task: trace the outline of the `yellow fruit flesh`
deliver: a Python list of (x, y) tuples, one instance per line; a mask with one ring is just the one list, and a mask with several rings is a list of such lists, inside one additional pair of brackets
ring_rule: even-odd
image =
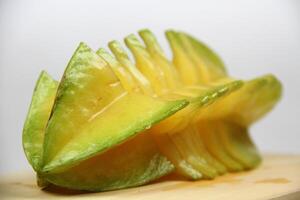
[[(194, 92), (194, 95), (198, 93), (199, 95), (199, 90), (200, 90), (208, 86), (211, 88), (212, 86), (216, 86), (221, 85), (225, 83), (229, 83), (233, 81), (232, 79), (229, 79), (225, 77), (225, 71), (222, 75), (218, 75), (223, 78), (213, 82), (208, 82), (209, 77), (206, 78), (200, 75), (197, 82), (202, 82), (207, 84), (198, 85), (194, 85), (183, 81), (183, 85), (185, 85), (186, 86), (182, 89), (181, 89), (180, 93), (185, 93), (186, 95), (188, 91), (191, 98)], [(189, 71), (186, 66), (194, 67), (197, 68), (197, 66), (193, 65), (192, 61), (184, 51), (178, 47), (178, 42), (173, 43), (173, 52), (175, 56), (174, 59), (175, 66), (176, 64), (176, 59), (178, 60), (182, 60), (185, 62), (189, 62), (184, 65), (182, 63), (181, 65), (177, 63), (178, 67), (183, 67), (182, 69), (186, 71)], [(207, 152), (205, 148), (202, 148), (202, 150), (197, 152), (199, 153), (197, 154), (204, 158), (206, 157), (206, 160), (211, 160), (210, 167), (216, 169), (220, 174), (224, 173), (224, 166), (220, 163), (216, 161), (217, 162), (212, 162), (212, 158)], [(183, 128), (188, 126), (190, 120), (185, 119), (189, 117), (187, 117), (188, 115), (191, 120), (191, 117), (195, 114), (187, 113), (187, 112), (183, 115), (182, 115), (185, 120), (176, 120), (181, 122), (181, 126), (179, 127), (173, 128), (172, 132), (176, 132), (176, 128), (178, 133)], [(170, 125), (170, 124), (174, 125), (174, 117), (175, 118), (185, 111), (189, 109), (187, 108), (186, 108), (175, 115), (161, 123), (158, 129), (159, 131), (164, 130), (163, 125), (164, 124)], [(239, 86), (235, 87), (234, 86), (235, 82), (233, 82), (233, 86), (228, 88), (221, 89), (220, 88), (219, 93), (220, 94), (225, 93), (230, 93), (236, 90)], [(216, 97), (218, 93), (216, 93), (211, 96), (212, 99), (217, 99)], [(169, 35), (169, 40), (172, 40), (172, 33), (170, 34), (166, 34)], [(201, 147), (199, 143), (197, 149), (201, 149)], [(208, 173), (207, 177), (214, 177), (214, 175), (210, 176)], [(180, 143), (184, 143), (183, 140), (179, 140)], [(203, 109), (198, 109), (200, 114), (202, 110)], [(186, 136), (186, 138), (191, 138), (191, 136)], [(192, 153), (192, 151), (189, 151), (190, 156)], [(168, 121), (173, 122), (173, 123), (167, 123)], [(152, 130), (156, 131), (156, 127)], [(189, 145), (187, 141), (185, 145)], [(186, 75), (186, 73), (182, 74), (180, 75)], [(188, 78), (191, 75), (187, 75)], [(184, 147), (184, 144), (180, 145)], [(193, 110), (198, 110), (194, 108)], [(204, 173), (205, 174), (206, 173), (202, 171), (202, 173)], [(210, 106), (208, 107), (212, 107), (214, 106)], [(185, 87), (188, 86), (189, 88)], [(176, 139), (175, 135), (174, 138)], [(172, 42), (171, 45), (172, 47)], [(221, 96), (223, 95), (218, 95)], [(185, 149), (187, 148), (182, 148)]]
[(209, 163), (208, 162), (198, 145), (196, 147), (193, 141), (192, 133), (194, 131), (190, 129), (194, 128), (192, 127), (191, 126), (178, 133), (173, 133), (171, 137), (172, 140), (175, 145), (187, 161), (189, 163), (196, 169), (203, 174), (203, 178), (208, 178), (210, 179), (215, 177), (218, 173), (216, 169)]
[(184, 157), (184, 156), (179, 150), (174, 143), (170, 135), (168, 134), (160, 134), (159, 136), (155, 134), (154, 135), (152, 130), (152, 132), (155, 140), (158, 145), (160, 150), (163, 154), (167, 156), (168, 159), (172, 162), (175, 167), (176, 173), (188, 179), (196, 180), (202, 178), (203, 174), (196, 169), (189, 163), (187, 161)]
[[(164, 154), (168, 156), (168, 159), (170, 159), (177, 169), (178, 173), (188, 177), (192, 176), (193, 180), (202, 177), (202, 174), (193, 169), (190, 164), (189, 164), (184, 160), (179, 152), (173, 143), (167, 135), (163, 135), (157, 136), (159, 135), (153, 133), (157, 132), (154, 130), (158, 130), (162, 133), (164, 124), (176, 126), (176, 124), (182, 124), (182, 119), (179, 119), (182, 115), (176, 115), (180, 117), (170, 119), (170, 124), (167, 119), (159, 124), (161, 125), (153, 127), (151, 133), (156, 140), (159, 145), (160, 149)], [(110, 47), (112, 51), (115, 55), (118, 61), (115, 60), (113, 61), (105, 58), (107, 58), (103, 51), (97, 51), (98, 55), (103, 58), (112, 66), (116, 61), (126, 66), (126, 64), (132, 68), (134, 68), (134, 66), (129, 59), (125, 52), (121, 49), (119, 44), (116, 42), (111, 42)], [(136, 84), (139, 88), (141, 88), (140, 92), (151, 95), (156, 96), (156, 94), (152, 93), (151, 88), (149, 91), (145, 91), (144, 85), (145, 81), (138, 81), (141, 80), (148, 80), (140, 73), (136, 73), (136, 71), (132, 70), (130, 75), (126, 74), (129, 81), (133, 77), (138, 77)], [(170, 94), (164, 99), (170, 99), (175, 98)], [(124, 79), (120, 79), (125, 86), (128, 82)], [(188, 109), (191, 113), (194, 109)], [(187, 113), (187, 110), (182, 111)], [(171, 127), (166, 128), (169, 130)], [(121, 73), (117, 73), (117, 75), (119, 74)]]
[(142, 74), (130, 60), (128, 56), (121, 46), (117, 41), (113, 41), (109, 43), (109, 47), (112, 52), (113, 52), (117, 59), (123, 67), (128, 70), (135, 81), (136, 81), (136, 85), (138, 85), (143, 93), (147, 95), (154, 96), (154, 92), (152, 87), (150, 83)]
[[(90, 52), (90, 50), (83, 44), (77, 49), (68, 66), (59, 87), (57, 98), (53, 110), (54, 111), (46, 129), (44, 149), (44, 165), (48, 165), (53, 160), (57, 160), (56, 156), (67, 143), (72, 139), (77, 137), (78, 132), (85, 127), (85, 124), (87, 124), (97, 116), (97, 113), (101, 111), (112, 102), (116, 101), (126, 94), (119, 81), (113, 74), (110, 68), (105, 67), (105, 62)], [(63, 124), (63, 127), (60, 127), (56, 124)], [(74, 119), (71, 121), (68, 119)]]
[(203, 138), (200, 137), (197, 127), (195, 124), (191, 124), (191, 127), (189, 128), (189, 132), (185, 131), (185, 132), (189, 133), (185, 136), (187, 139), (188, 137), (191, 144), (195, 150), (195, 153), (199, 154), (197, 155), (202, 155), (203, 157), (208, 163), (211, 166), (217, 171), (219, 175), (225, 174), (227, 170), (226, 168), (222, 163), (217, 160), (212, 156), (211, 155), (207, 149), (204, 144)]
[(259, 164), (261, 160), (261, 159), (254, 144), (252, 142), (248, 134), (247, 129), (238, 125), (228, 122), (219, 122), (221, 123), (217, 123), (218, 128), (220, 131), (219, 136), (222, 141), (226, 151), (235, 159), (241, 163), (244, 167), (245, 169), (249, 169), (253, 168)]
[[(160, 147), (160, 149), (173, 163), (180, 174), (184, 175), (188, 173), (193, 179), (197, 179), (201, 177), (202, 175), (191, 167), (191, 165), (186, 162), (182, 157), (182, 156), (176, 148), (175, 146), (168, 136), (153, 134), (153, 133), (157, 133), (164, 132), (164, 124), (166, 124), (167, 128), (167, 130), (170, 130), (170, 125), (175, 126), (178, 124), (183, 124), (181, 119), (180, 116), (187, 116), (183, 114), (177, 114), (175, 118), (171, 117), (170, 120), (166, 120), (162, 122), (158, 125), (152, 128), (152, 132), (153, 136), (156, 140)], [(125, 54), (125, 52), (120, 53), (120, 51), (117, 51), (113, 49), (114, 51), (116, 56), (120, 62), (124, 62), (124, 56), (122, 57), (120, 56)], [(164, 95), (164, 99), (172, 99), (173, 94), (169, 94), (165, 96)], [(100, 51), (97, 51), (98, 55), (104, 58), (106, 57), (104, 53)], [(184, 113), (189, 112), (193, 112), (193, 109), (189, 108), (191, 109), (186, 109), (183, 111)], [(108, 63), (112, 64), (118, 61), (113, 61), (105, 59)], [(139, 85), (137, 86), (143, 87), (143, 82), (140, 82), (136, 84)], [(126, 63), (130, 63), (130, 59), (126, 59)], [(127, 74), (128, 80), (130, 80), (131, 76)], [(140, 76), (144, 76), (142, 75), (137, 73), (136, 75)], [(127, 85), (126, 80), (122, 80), (125, 81), (124, 85)], [(116, 42), (114, 47), (116, 47)], [(160, 131), (155, 131), (155, 130), (159, 130)], [(144, 90), (140, 90), (141, 92)], [(134, 74), (131, 75), (134, 76)], [(122, 59), (119, 58), (121, 57)], [(178, 94), (177, 97), (178, 99)]]
[[(170, 43), (174, 56), (173, 61), (174, 65), (168, 61), (151, 32), (147, 30), (139, 31), (140, 35), (147, 47), (143, 46), (133, 34), (125, 39), (126, 44), (132, 52), (136, 61), (137, 67), (142, 71), (140, 75), (145, 77), (153, 88), (154, 94), (163, 98), (177, 98), (181, 96), (190, 100), (191, 104), (186, 108), (152, 128), (151, 131), (155, 136), (159, 142), (161, 150), (173, 161), (178, 168), (182, 159), (205, 177), (212, 178), (216, 176), (213, 170), (222, 175), (226, 170), (233, 171), (238, 171), (256, 166), (259, 159), (254, 159), (246, 164), (234, 154), (234, 151), (240, 151), (246, 152), (242, 157), (248, 156), (251, 157), (251, 153), (237, 148), (234, 150), (228, 149), (228, 143), (245, 143), (252, 144), (248, 137), (242, 136), (243, 140), (232, 141), (231, 132), (226, 135), (219, 131), (205, 131), (207, 135), (211, 133), (211, 137), (202, 136), (202, 133), (198, 134), (198, 143), (190, 145), (192, 134), (184, 128), (196, 126), (206, 120), (214, 120), (222, 122), (223, 119), (233, 118), (233, 122), (247, 126), (251, 123), (242, 121), (251, 120), (251, 115), (245, 114), (246, 120), (243, 119), (243, 110), (248, 111), (253, 110), (253, 121), (258, 119), (258, 116), (267, 112), (275, 103), (280, 95), (280, 90), (275, 88), (273, 94), (265, 90), (265, 95), (261, 95), (263, 91), (258, 91), (259, 86), (254, 87), (261, 100), (257, 101), (245, 94), (252, 82), (246, 82), (245, 88), (240, 89), (242, 82), (236, 81), (227, 75), (222, 61), (206, 46), (187, 34), (170, 31), (167, 32), (167, 37)], [(196, 96), (200, 100), (209, 102), (202, 105), (193, 103)], [(206, 92), (211, 90), (215, 87), (215, 92), (208, 96)], [(275, 99), (272, 105), (265, 103), (271, 98)], [(201, 168), (203, 165), (202, 159), (207, 162), (207, 168)], [(219, 143), (221, 147), (210, 148), (208, 145), (217, 146)], [(117, 53), (113, 51), (118, 60), (121, 62)], [(253, 151), (253, 157), (257, 157), (258, 154)], [(170, 136), (159, 139), (164, 134)], [(177, 151), (170, 151), (170, 146)], [(211, 154), (215, 155), (218, 159), (214, 159)], [(237, 106), (245, 107), (237, 110)], [(201, 94), (206, 97), (201, 100)], [(261, 102), (261, 109), (257, 108)], [(203, 132), (198, 128), (196, 132)], [(234, 114), (236, 109), (239, 115)], [(254, 103), (249, 102), (250, 97)], [(260, 80), (254, 80), (255, 84)], [(180, 159), (176, 162), (174, 158)], [(219, 137), (222, 133), (224, 137)], [(164, 145), (164, 141), (169, 145)], [(221, 88), (222, 84), (225, 88)], [(187, 172), (186, 176), (190, 176)], [(242, 135), (246, 133), (240, 133)]]
[(179, 78), (179, 75), (172, 63), (167, 59), (163, 51), (156, 40), (156, 39), (153, 35), (149, 30), (143, 30), (139, 32), (139, 34), (143, 40), (146, 46), (146, 48), (156, 66), (159, 66), (163, 73), (169, 89), (173, 91), (181, 87), (181, 82)]
[(157, 68), (151, 59), (150, 56), (146, 50), (143, 46), (134, 35), (131, 35), (125, 38), (125, 42), (127, 46), (131, 51), (135, 57), (136, 65), (143, 75), (148, 79), (150, 83), (153, 88), (156, 95), (161, 95), (167, 92), (167, 84), (164, 75), (163, 71), (159, 68)]
[[(195, 122), (208, 119), (221, 121), (228, 120), (240, 125), (244, 129), (262, 116), (272, 108), (280, 97), (281, 91), (280, 83), (272, 76), (268, 75), (246, 82), (240, 89), (225, 97), (223, 101), (218, 101), (205, 109), (196, 117)], [(202, 82), (206, 85), (213, 85), (234, 80), (227, 75), (222, 62), (215, 53), (192, 37), (186, 34), (171, 31), (174, 38), (173, 42), (178, 44), (177, 47), (189, 52), (180, 56), (187, 56), (190, 60), (194, 61), (194, 66), (202, 72), (199, 76)], [(259, 162), (259, 156), (246, 132), (248, 131), (239, 131), (239, 137), (235, 138), (230, 136), (238, 131), (233, 129), (226, 134), (226, 137), (218, 137), (226, 151), (217, 154), (233, 158), (246, 168), (254, 168)], [(227, 143), (235, 144), (235, 151), (232, 147), (229, 152)], [(236, 153), (237, 152), (243, 152), (243, 155)], [(234, 164), (231, 168), (237, 169)], [(247, 158), (249, 158), (248, 162), (246, 162)], [(174, 57), (174, 63), (176, 60)], [(217, 147), (214, 151), (218, 149)]]
[(120, 63), (115, 60), (105, 49), (100, 48), (96, 53), (102, 57), (110, 66), (113, 71), (120, 80), (125, 90), (129, 92), (137, 92), (140, 90), (135, 82), (134, 78), (133, 78), (128, 70), (120, 65)]
[(172, 114), (186, 105), (186, 101), (177, 101), (169, 102), (156, 99), (151, 97), (136, 93), (129, 93), (125, 91), (120, 82), (107, 65), (107, 63), (95, 54), (82, 43), (75, 53), (67, 68), (58, 90), (58, 93), (51, 117), (48, 124), (45, 135), (43, 169), (43, 173), (57, 173), (65, 170), (75, 165), (82, 160), (87, 159), (106, 150), (120, 143), (145, 129), (149, 128), (154, 124), (166, 117)]
[[(230, 87), (218, 88), (211, 94), (207, 94), (207, 91), (211, 90), (211, 87), (201, 86), (193, 86), (190, 88), (181, 83), (179, 79), (176, 80), (176, 71), (167, 61), (157, 45), (154, 47), (148, 47), (148, 49), (152, 49), (152, 53), (149, 53), (143, 45), (139, 42), (135, 36), (131, 35), (125, 39), (127, 45), (133, 53), (138, 66), (142, 73), (138, 76), (146, 76), (153, 87), (154, 84), (154, 90), (156, 95), (168, 99), (172, 98), (174, 96), (182, 96), (191, 100), (189, 102), (195, 102), (194, 105), (191, 105), (152, 128), (151, 131), (157, 139), (155, 140), (159, 141), (163, 140), (168, 142), (167, 148), (162, 141), (160, 147), (161, 151), (165, 153), (169, 159), (171, 159), (177, 168), (181, 168), (178, 163), (188, 163), (195, 168), (190, 171), (197, 170), (202, 173), (205, 178), (212, 178), (218, 174), (223, 174), (226, 170), (222, 164), (211, 157), (204, 147), (199, 149), (197, 153), (197, 159), (192, 159), (182, 160), (188, 153), (192, 156), (192, 150), (189, 150), (183, 147), (181, 149), (185, 149), (185, 152), (180, 152), (180, 146), (189, 145), (187, 141), (178, 141), (174, 135), (175, 135), (186, 127), (187, 127), (192, 117), (200, 107), (210, 103), (220, 97), (237, 89), (239, 87)], [(116, 49), (112, 48), (111, 49), (120, 63), (131, 63), (132, 64), (125, 52), (116, 51)], [(149, 37), (149, 32), (146, 31), (146, 36), (142, 37), (147, 45), (147, 39), (153, 41), (153, 37)], [(209, 164), (204, 165), (201, 160), (209, 160)], [(157, 66), (157, 63), (164, 63), (164, 67)], [(162, 136), (162, 133), (172, 135), (169, 137)], [(175, 151), (169, 151), (171, 144), (173, 149), (178, 149)], [(182, 86), (173, 90), (174, 85)], [(156, 81), (164, 78), (165, 81)], [(181, 160), (175, 161), (174, 157)], [(143, 31), (141, 31), (139, 35), (143, 35)], [(179, 173), (186, 170), (181, 169)], [(164, 137), (164, 139), (159, 139), (159, 137)], [(124, 62), (124, 57), (126, 57), (126, 61)], [(154, 43), (148, 42), (149, 45)], [(169, 80), (165, 78), (169, 76)], [(138, 83), (137, 84), (142, 85), (142, 83)], [(216, 87), (219, 84), (215, 84)], [(159, 88), (159, 90), (155, 89), (155, 88)], [(190, 176), (187, 173), (186, 176)], [(171, 139), (172, 141), (167, 141)], [(176, 142), (178, 143), (176, 147)]]
[(227, 78), (228, 76), (223, 63), (222, 61), (212, 50), (202, 43), (201, 43), (194, 38), (184, 33), (178, 32), (173, 32), (173, 33), (177, 39), (181, 41), (182, 45), (185, 49), (187, 52), (187, 56), (194, 62), (194, 66), (199, 70), (199, 74), (198, 75), (202, 82), (208, 84), (212, 82), (217, 81), (220, 79)]
[(236, 160), (227, 152), (223, 143), (219, 136), (220, 135), (220, 131), (216, 125), (215, 126), (215, 121), (200, 121), (196, 124), (198, 131), (198, 133), (204, 144), (207, 150), (211, 155), (225, 166), (227, 170), (231, 172), (235, 171), (239, 171), (243, 170), (243, 166)]
[(199, 76), (200, 71), (195, 67), (193, 62), (192, 60), (188, 58), (187, 53), (184, 49), (180, 47), (180, 42), (181, 42), (176, 36), (173, 31), (169, 31), (165, 33), (168, 40), (173, 53), (173, 62), (184, 84), (189, 86), (192, 85), (197, 85), (201, 83)]

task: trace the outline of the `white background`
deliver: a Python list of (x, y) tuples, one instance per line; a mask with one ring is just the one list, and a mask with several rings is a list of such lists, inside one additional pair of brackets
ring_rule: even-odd
[(62, 0), (25, 0), (21, 1), (11, 0), (0, 0), (0, 174), (18, 170), (30, 168), (23, 153), (21, 142), (22, 127), (30, 101), (35, 82), (41, 69), (46, 70), (58, 80), (71, 55), (80, 41), (84, 41), (95, 49), (113, 39), (121, 40), (126, 35), (146, 27), (152, 29), (166, 50), (170, 54), (163, 32), (165, 29), (172, 28), (185, 31), (207, 43), (217, 51), (224, 60), (231, 75), (242, 78), (249, 78), (271, 72), (280, 78), (284, 86), (284, 97), (273, 112), (254, 126), (251, 130), (253, 138), (260, 149), (264, 152), (300, 153), (300, 108), (300, 63), (300, 1), (293, 0), (247, 1), (199, 1), (151, 0), (145, 1), (137, 0), (133, 1), (127, 0), (84, 1), (72, 0), (68, 1)]

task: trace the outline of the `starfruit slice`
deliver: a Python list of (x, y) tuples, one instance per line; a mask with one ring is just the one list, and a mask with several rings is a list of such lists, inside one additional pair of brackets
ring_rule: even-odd
[[(83, 42), (75, 52), (67, 68), (56, 93), (51, 87), (47, 88), (49, 80), (53, 81), (49, 76), (47, 81), (38, 81), (37, 88), (33, 96), (33, 103), (29, 112), (23, 135), (25, 151), (30, 159), (34, 159), (32, 152), (27, 146), (36, 146), (38, 152), (43, 152), (42, 156), (36, 158), (41, 164), (34, 168), (38, 173), (39, 177), (53, 184), (76, 189), (93, 190), (108, 190), (139, 185), (150, 181), (170, 172), (173, 168), (172, 164), (159, 152), (155, 143), (149, 134), (145, 134), (135, 137), (134, 136), (187, 105), (186, 100), (166, 101), (136, 93), (129, 93), (124, 90), (118, 79), (104, 61), (89, 49)], [(43, 94), (49, 90), (52, 96)], [(47, 102), (55, 102), (51, 110), (52, 104)], [(41, 118), (36, 112), (45, 117)], [(38, 123), (38, 130), (34, 125)], [(37, 98), (39, 102), (35, 103)]]
[[(45, 132), (43, 163), (43, 172), (52, 172), (61, 171), (79, 162), (122, 142), (126, 139), (153, 125), (155, 123), (172, 114), (186, 105), (186, 101), (180, 101), (166, 102), (143, 95), (135, 93), (127, 93), (121, 85), (119, 80), (103, 60), (102, 60), (85, 45), (81, 44), (73, 56), (65, 72), (57, 92), (57, 95), (53, 110)], [(122, 120), (119, 119), (122, 115)]]
[(54, 103), (55, 98), (58, 86), (58, 81), (53, 80), (44, 70), (40, 75), (36, 84), (33, 95), (27, 118), (24, 125), (23, 132), (23, 147), (27, 158), (30, 163), (35, 171), (40, 171), (42, 163), (41, 163), (43, 156), (42, 152), (44, 139), (44, 134), (47, 124), (48, 120), (50, 117), (52, 107)]
[[(141, 77), (142, 80), (148, 80), (153, 89), (149, 95), (156, 95), (165, 98), (178, 98), (181, 96), (190, 100), (190, 105), (184, 109), (159, 124), (150, 130), (154, 134), (162, 152), (174, 163), (179, 174), (196, 180), (200, 177), (213, 178), (219, 174), (225, 173), (226, 169), (222, 164), (208, 154), (205, 148), (197, 149), (197, 153), (183, 146), (190, 146), (188, 142), (180, 139), (174, 139), (182, 133), (178, 132), (191, 132), (183, 130), (190, 122), (193, 115), (202, 107), (215, 101), (235, 90), (241, 86), (241, 81), (234, 81), (228, 84), (222, 85), (216, 85), (215, 87), (197, 86), (190, 88), (186, 87), (176, 76), (177, 72), (170, 62), (167, 60), (151, 32), (147, 30), (142, 30), (140, 34), (145, 42), (150, 47), (145, 48), (133, 34), (125, 38), (125, 42), (133, 54), (137, 64), (133, 64), (124, 50), (123, 50), (118, 42), (114, 41), (108, 45), (116, 57), (118, 62), (111, 56), (104, 49), (100, 48), (97, 53), (105, 59), (113, 66), (127, 66), (123, 70), (127, 69), (131, 73), (132, 77)], [(144, 89), (144, 82), (136, 82), (140, 87)], [(116, 74), (122, 75), (120, 67)], [(172, 135), (171, 137), (163, 136), (162, 133)], [(127, 82), (131, 81), (130, 75), (127, 73), (128, 78)], [(184, 137), (184, 139), (191, 140), (191, 137)], [(179, 86), (176, 88), (172, 87), (175, 85)], [(202, 143), (198, 140), (198, 144)], [(135, 69), (135, 71), (129, 69)], [(124, 83), (126, 86), (128, 83)]]
[[(174, 54), (173, 65), (167, 60), (152, 33), (148, 30), (144, 30), (139, 32), (146, 45), (146, 48), (140, 43), (136, 37), (132, 34), (125, 38), (125, 42), (127, 46), (132, 52), (136, 62), (136, 66), (131, 63), (132, 68), (139, 69), (141, 74), (147, 79), (153, 87), (154, 94), (160, 96), (165, 96), (177, 94), (184, 94), (185, 98), (190, 99), (200, 94), (207, 88), (212, 89), (217, 86), (227, 86), (222, 88), (219, 92), (221, 94), (231, 90), (228, 85), (238, 85), (235, 79), (228, 76), (223, 63), (217, 55), (205, 45), (187, 34), (174, 31), (168, 31), (167, 36)], [(204, 147), (203, 143), (213, 142), (210, 139), (205, 142), (200, 133), (204, 131), (189, 128), (189, 126), (196, 128), (199, 120), (212, 119), (216, 120), (216, 124), (225, 120), (233, 121), (236, 105), (241, 105), (239, 96), (245, 96), (246, 101), (241, 104), (246, 105), (254, 99), (244, 94), (253, 81), (248, 81), (243, 89), (235, 91), (238, 87), (232, 87), (234, 88), (225, 99), (237, 103), (226, 104), (226, 100), (222, 100), (204, 109), (200, 109), (192, 124), (188, 124), (194, 114), (186, 111), (192, 107), (194, 112), (198, 109), (193, 104), (174, 115), (152, 129), (152, 132), (164, 132), (172, 136), (163, 138), (165, 142), (169, 137), (168, 145), (166, 145), (162, 142), (162, 151), (172, 160), (180, 156), (170, 155), (170, 152), (181, 152), (181, 156), (184, 154), (185, 161), (189, 160), (191, 165), (206, 178), (212, 178), (216, 176), (214, 169), (220, 174), (225, 173), (224, 164), (228, 171), (237, 171), (254, 167), (258, 164), (260, 159), (251, 140), (246, 135), (248, 131), (243, 131), (244, 144), (236, 146), (243, 146), (253, 150), (246, 153), (242, 157), (236, 158), (239, 154), (227, 148), (225, 137), (219, 137), (217, 143), (222, 146), (218, 148), (214, 148), (214, 152), (219, 159), (214, 159), (209, 150)], [(280, 86), (272, 92), (266, 92), (267, 96), (273, 96), (273, 103), (269, 101), (264, 102), (274, 105), (280, 95)], [(119, 46), (117, 51), (110, 45), (112, 51), (120, 62), (125, 61), (118, 55), (121, 49)], [(236, 118), (241, 120), (243, 111), (247, 112), (252, 108), (246, 107), (244, 109), (240, 109)], [(261, 107), (268, 107), (260, 111), (261, 115), (273, 106), (272, 105), (266, 106), (263, 102)], [(192, 135), (196, 136), (198, 131), (198, 144), (193, 145)], [(177, 151), (169, 151), (172, 142), (177, 146)], [(168, 127), (175, 124), (180, 124), (167, 131), (163, 131), (164, 127)], [(253, 157), (252, 162), (245, 163), (245, 156), (249, 158)], [(239, 126), (240, 122), (236, 124), (226, 122), (227, 126)], [(176, 116), (180, 116), (186, 120), (176, 120)], [(124, 65), (130, 62), (127, 55)], [(256, 87), (258, 95), (263, 96), (259, 89)], [(217, 138), (221, 134), (228, 137), (228, 134), (217, 133)], [(255, 105), (254, 112), (257, 112), (259, 106)], [(193, 178), (194, 174), (184, 174)], [(273, 83), (278, 86), (279, 82), (275, 80)], [(216, 150), (224, 150), (218, 154)], [(178, 80), (177, 73), (182, 77)], [(187, 148), (192, 146), (197, 146), (197, 148)], [(174, 163), (187, 163), (178, 161)], [(118, 46), (115, 41), (113, 46)], [(213, 96), (218, 96), (216, 91)], [(230, 132), (235, 132), (233, 127)], [(198, 149), (198, 153), (195, 153), (195, 149)], [(244, 149), (236, 149), (237, 152)], [(185, 127), (190, 130), (186, 132)], [(122, 51), (122, 55), (127, 54)], [(216, 144), (215, 140), (212, 144)], [(181, 168), (177, 165), (177, 169)], [(165, 145), (168, 149), (164, 148)]]
[[(196, 124), (204, 124), (199, 127), (207, 126), (207, 120), (213, 120), (213, 126), (217, 126), (221, 121), (221, 125), (220, 131), (216, 131), (215, 128), (199, 129), (198, 132), (211, 132), (212, 135), (217, 134), (217, 137), (212, 136), (206, 137), (208, 149), (214, 154), (227, 166), (229, 171), (238, 171), (242, 169), (237, 163), (238, 162), (243, 166), (243, 170), (255, 167), (260, 161), (260, 157), (256, 149), (248, 135), (247, 127), (264, 115), (277, 103), (281, 95), (281, 84), (273, 75), (267, 75), (245, 82), (243, 87), (235, 92), (225, 97), (224, 100), (217, 102), (203, 111), (194, 119)], [(224, 69), (224, 64), (218, 56), (204, 44), (198, 41), (194, 38), (184, 33), (173, 31), (168, 31), (167, 36), (173, 49), (174, 57), (174, 63), (178, 69), (185, 70), (193, 69), (199, 72), (198, 76), (200, 80), (184, 83), (190, 85), (198, 84), (207, 85), (213, 85), (223, 83), (234, 80), (234, 78), (230, 77)], [(183, 79), (187, 79), (186, 74), (181, 73)], [(177, 60), (184, 60), (189, 62), (181, 63)], [(223, 147), (211, 147), (217, 144)], [(227, 126), (229, 130), (225, 131)], [(242, 129), (245, 131), (238, 131)], [(226, 150), (225, 152), (221, 150)]]

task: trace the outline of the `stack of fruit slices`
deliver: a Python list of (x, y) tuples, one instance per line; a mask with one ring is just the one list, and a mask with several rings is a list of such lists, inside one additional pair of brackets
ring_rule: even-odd
[(148, 30), (141, 30), (139, 34), (143, 43), (133, 34), (125, 38), (125, 43), (134, 56), (134, 64), (119, 42), (113, 41), (108, 44), (111, 53), (102, 48), (95, 52), (82, 42), (73, 55), (60, 82), (53, 80), (46, 72), (42, 72), (37, 82), (23, 132), (23, 147), (29, 162), (37, 173), (38, 185), (45, 187), (51, 184), (67, 188), (91, 191), (103, 191), (131, 187), (145, 184), (168, 174), (173, 173), (191, 180), (212, 179), (225, 173), (251, 169), (258, 165), (261, 159), (248, 134), (248, 127), (272, 109), (281, 96), (281, 83), (272, 75), (267, 75), (248, 81), (237, 80), (227, 74), (223, 63), (217, 55), (204, 44), (187, 34), (170, 30), (165, 32), (173, 53), (173, 62), (166, 57), (153, 34)]

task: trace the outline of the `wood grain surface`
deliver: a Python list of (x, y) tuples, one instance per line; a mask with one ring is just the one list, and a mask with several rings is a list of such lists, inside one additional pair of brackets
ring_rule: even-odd
[(105, 199), (110, 200), (134, 200), (138, 199), (149, 200), (192, 200), (196, 199), (215, 200), (224, 199), (237, 200), (245, 200), (276, 199), (293, 200), (300, 199), (300, 155), (266, 155), (263, 162), (257, 169), (246, 172), (229, 174), (219, 177), (214, 180), (202, 180), (193, 182), (189, 181), (180, 180), (170, 176), (159, 181), (145, 186), (108, 192), (96, 193), (84, 193), (76, 191), (69, 191), (56, 188), (52, 188), (45, 190), (40, 190), (36, 185), (35, 180), (35, 176), (33, 172), (26, 172), (0, 177), (0, 200), (9, 200), (14, 199), (18, 200), (31, 199), (68, 199), (101, 200)]

